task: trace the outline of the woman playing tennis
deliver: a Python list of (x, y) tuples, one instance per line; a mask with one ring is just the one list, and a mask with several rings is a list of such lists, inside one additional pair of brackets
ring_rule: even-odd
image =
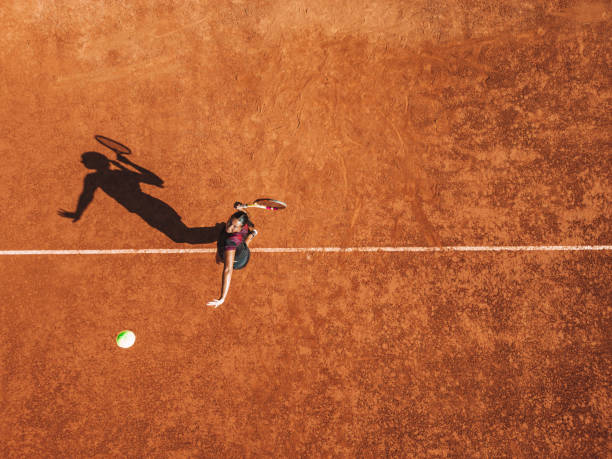
[(217, 249), (216, 260), (218, 264), (223, 263), (224, 267), (222, 277), (221, 294), (220, 298), (207, 303), (207, 305), (216, 308), (225, 302), (227, 297), (233, 271), (242, 269), (248, 264), (250, 257), (249, 245), (253, 238), (257, 235), (257, 231), (253, 228), (254, 224), (250, 221), (247, 213), (243, 211), (238, 211), (231, 216), (221, 232), (217, 242)]
[(233, 214), (223, 228), (217, 242), (217, 264), (223, 263), (224, 265), (220, 298), (207, 303), (207, 305), (216, 308), (225, 302), (228, 293), (233, 271), (243, 269), (249, 261), (250, 257), (249, 245), (252, 240), (257, 234), (253, 224), (250, 220), (248, 214), (243, 210), (249, 208), (256, 208), (275, 211), (285, 209), (286, 205), (284, 202), (267, 198), (260, 198), (249, 204), (243, 204), (239, 202), (234, 203), (234, 207), (239, 211)]

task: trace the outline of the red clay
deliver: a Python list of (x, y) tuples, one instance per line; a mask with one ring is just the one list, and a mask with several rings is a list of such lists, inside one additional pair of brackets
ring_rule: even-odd
[[(58, 209), (74, 210), (87, 171), (79, 161), (82, 152), (93, 150), (115, 157), (92, 137), (101, 133), (130, 147), (132, 161), (164, 179), (164, 188), (142, 187), (142, 191), (164, 202), (190, 228), (211, 226), (228, 218), (233, 201), (272, 196), (290, 204), (283, 213), (250, 212), (261, 233), (253, 243), (260, 247), (337, 246), (611, 244), (612, 230), (609, 77), (611, 11), (607, 2), (546, 2), (546, 8), (526, 1), (458, 2), (357, 1), (334, 6), (328, 1), (177, 2), (151, 7), (149, 2), (91, 4), (69, 0), (57, 6), (20, 2), (4, 8), (0, 40), (2, 151), (3, 232), (0, 249), (76, 249), (210, 247), (177, 243), (99, 189), (78, 223), (57, 216)], [(325, 456), (484, 457), (605, 457), (610, 426), (610, 251), (594, 253), (434, 253), (254, 254), (248, 268), (235, 274), (227, 303), (213, 311), (203, 305), (218, 294), (221, 273), (212, 255), (41, 256), (0, 258), (0, 316), (2, 401), (0, 454), (4, 457), (110, 456), (153, 457)], [(137, 334), (135, 347), (125, 351), (114, 345), (114, 334), (127, 327)]]

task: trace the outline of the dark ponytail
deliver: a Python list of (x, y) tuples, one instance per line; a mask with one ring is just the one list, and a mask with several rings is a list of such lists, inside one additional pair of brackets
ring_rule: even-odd
[(249, 217), (247, 213), (243, 211), (238, 211), (231, 216), (231, 219), (235, 219), (239, 221), (243, 226), (246, 224), (250, 227), (254, 227), (255, 226), (253, 222), (249, 219)]

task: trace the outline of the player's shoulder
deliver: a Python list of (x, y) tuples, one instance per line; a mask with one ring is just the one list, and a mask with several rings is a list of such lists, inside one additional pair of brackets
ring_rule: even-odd
[(97, 183), (100, 179), (100, 174), (97, 172), (91, 172), (86, 175), (84, 179), (85, 184), (89, 184), (88, 185)]

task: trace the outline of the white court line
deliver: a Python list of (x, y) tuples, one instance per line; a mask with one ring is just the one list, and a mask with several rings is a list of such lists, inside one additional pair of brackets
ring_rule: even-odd
[[(252, 248), (251, 252), (278, 253), (328, 252), (338, 252), (342, 253), (351, 252), (501, 252), (546, 251), (612, 251), (612, 245), (577, 245), (571, 246), (554, 245), (550, 246), (455, 246), (433, 247), (323, 247), (273, 248)], [(35, 255), (105, 255), (128, 254), (185, 254), (216, 253), (216, 248), (187, 248), (185, 249), (120, 249), (46, 250), (0, 250), (0, 256)]]

